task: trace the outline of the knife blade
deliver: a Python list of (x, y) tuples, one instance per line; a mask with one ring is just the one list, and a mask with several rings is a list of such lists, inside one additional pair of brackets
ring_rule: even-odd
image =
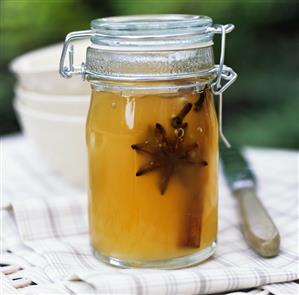
[(256, 187), (257, 181), (249, 165), (238, 148), (227, 148), (221, 145), (220, 152), (224, 175), (231, 191), (236, 198), (238, 202), (240, 214), (242, 232), (247, 243), (256, 253), (263, 257), (272, 257), (278, 255), (280, 243), (280, 236), (278, 230), (273, 221), (258, 197), (256, 191)]

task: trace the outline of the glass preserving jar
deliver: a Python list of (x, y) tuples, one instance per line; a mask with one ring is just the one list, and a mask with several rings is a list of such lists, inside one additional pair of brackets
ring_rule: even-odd
[[(66, 38), (60, 65), (60, 72), (65, 78), (79, 73), (90, 82), (92, 91), (86, 130), (89, 164), (89, 220), (91, 244), (97, 257), (105, 262), (122, 267), (145, 267), (178, 268), (195, 264), (211, 256), (215, 250), (217, 237), (218, 153), (218, 122), (213, 99), (213, 93), (221, 97), (222, 92), (237, 78), (233, 70), (223, 65), (224, 57), (225, 34), (233, 30), (233, 25), (213, 25), (212, 19), (206, 16), (178, 15), (145, 15), (96, 19), (91, 22), (91, 30), (70, 33)], [(73, 40), (79, 38), (90, 38), (92, 44), (87, 48), (86, 61), (79, 67), (73, 66), (73, 45), (69, 46)], [(216, 32), (222, 34), (222, 48), (220, 65), (214, 65), (213, 36)], [(70, 66), (64, 66), (64, 58), (69, 51)], [(221, 87), (221, 78), (229, 82)]]

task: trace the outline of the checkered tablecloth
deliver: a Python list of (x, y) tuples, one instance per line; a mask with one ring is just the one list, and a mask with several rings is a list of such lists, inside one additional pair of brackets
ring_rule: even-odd
[(119, 269), (105, 265), (93, 257), (89, 244), (87, 214), (87, 197), (84, 190), (69, 185), (47, 165), (43, 158), (23, 135), (1, 138), (1, 256), (0, 277), (2, 294), (116, 294), (167, 295), (212, 294), (217, 293), (232, 294), (299, 294), (297, 281), (299, 277), (298, 262), (298, 166), (299, 153), (292, 151), (284, 151), (265, 149), (246, 149), (246, 154), (257, 176), (259, 182), (258, 193), (279, 229), (281, 236), (281, 250), (279, 256), (269, 259), (264, 259), (258, 256), (247, 247), (239, 228), (237, 206), (220, 174), (219, 219), (219, 231), (218, 248), (214, 258), (194, 267), (173, 271), (159, 270)]

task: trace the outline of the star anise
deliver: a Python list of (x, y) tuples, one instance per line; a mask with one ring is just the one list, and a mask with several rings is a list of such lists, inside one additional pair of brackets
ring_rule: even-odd
[(180, 113), (175, 117), (171, 119), (171, 126), (176, 129), (174, 131), (175, 136), (172, 138), (168, 137), (164, 128), (161, 124), (157, 123), (155, 124), (154, 131), (155, 143), (151, 144), (147, 141), (141, 144), (134, 144), (130, 147), (138, 152), (148, 155), (150, 159), (148, 163), (138, 169), (135, 176), (141, 176), (152, 171), (159, 170), (161, 177), (159, 183), (159, 188), (162, 195), (164, 194), (171, 178), (175, 174), (180, 175), (179, 172), (189, 166), (196, 166), (200, 167), (208, 165), (206, 161), (199, 161), (195, 159), (195, 152), (198, 148), (198, 143), (188, 144), (184, 144), (184, 136), (188, 125), (182, 121), (192, 107), (192, 104), (186, 104)]

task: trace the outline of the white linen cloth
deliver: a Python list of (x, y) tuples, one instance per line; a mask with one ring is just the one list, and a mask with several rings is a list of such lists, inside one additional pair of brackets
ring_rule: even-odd
[[(89, 244), (87, 214), (87, 194), (67, 184), (47, 166), (23, 136), (3, 138), (1, 144), (1, 181), (2, 185), (1, 210), (1, 263), (10, 265), (0, 267), (2, 294), (140, 294), (145, 295), (207, 294), (220, 293), (227, 294), (235, 290), (244, 290), (232, 294), (299, 294), (299, 285), (294, 281), (299, 279), (298, 260), (298, 165), (299, 153), (291, 151), (284, 151), (265, 149), (247, 149), (246, 153), (259, 182), (258, 193), (262, 201), (278, 227), (281, 235), (281, 250), (278, 257), (267, 259), (261, 258), (247, 246), (239, 229), (238, 211), (234, 200), (220, 174), (219, 217), (219, 230), (218, 249), (213, 258), (197, 266), (180, 270), (163, 270), (119, 269), (103, 264), (94, 257)], [(22, 282), (19, 278), (27, 279), (34, 284), (16, 289)], [(7, 274), (7, 267), (16, 267), (15, 271)]]

